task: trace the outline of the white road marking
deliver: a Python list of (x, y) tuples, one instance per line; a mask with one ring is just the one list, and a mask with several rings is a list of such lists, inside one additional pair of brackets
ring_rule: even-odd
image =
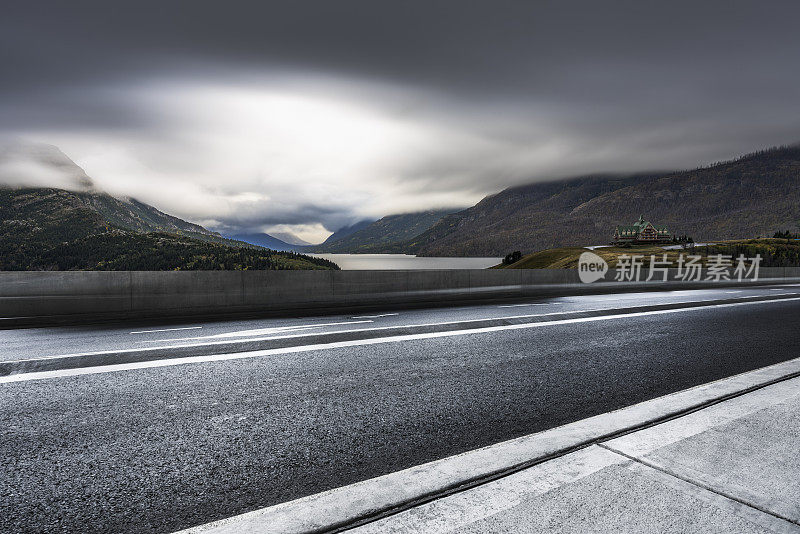
[(734, 291), (725, 291), (725, 293), (732, 294), (739, 293), (742, 291), (740, 290), (736, 290)]
[(353, 319), (368, 319), (386, 317), (393, 316), (397, 316), (400, 314), (398, 313), (386, 313), (384, 314), (372, 315), (358, 316), (350, 317)]
[(145, 334), (150, 333), (165, 332), (185, 330), (201, 329), (203, 326), (195, 326), (191, 327), (183, 327), (175, 328), (159, 329), (140, 331), (133, 331), (129, 334)]
[(220, 339), (232, 337), (248, 337), (268, 335), (307, 329), (342, 325), (372, 323), (374, 321), (368, 320), (362, 320), (358, 321), (351, 321), (298, 325), (242, 330), (204, 336), (141, 341), (141, 343), (156, 343), (176, 341), (184, 341), (208, 339)]
[(529, 303), (527, 304), (520, 304), (504, 305), (500, 305), (497, 307), (504, 308), (522, 307), (535, 306), (546, 306), (550, 304), (546, 303)]
[[(20, 362), (47, 359), (79, 357), (93, 355), (129, 353), (180, 348), (210, 346), (227, 344), (248, 343), (256, 341), (263, 341), (307, 337), (321, 334), (316, 332), (241, 339), (237, 339), (201, 342), (125, 349), (96, 351), (31, 358), (26, 358), (15, 360)], [(345, 330), (338, 330), (326, 333), (330, 334), (339, 333), (354, 333), (369, 332), (399, 328), (409, 328), (430, 327), (479, 322), (490, 320), (502, 320), (521, 319), (559, 315), (566, 313), (583, 313), (601, 311), (613, 311), (619, 308), (593, 308), (593, 309), (565, 311), (495, 317), (417, 324), (386, 326)], [(712, 302), (718, 299), (704, 299), (678, 302), (666, 304), (690, 304), (700, 302)], [(750, 299), (761, 298), (760, 294), (745, 296), (733, 297), (739, 299)], [(648, 304), (638, 306), (628, 306), (627, 309), (633, 309), (651, 306)], [(174, 340), (158, 340), (155, 342), (166, 342)], [(793, 295), (799, 293), (786, 293), (783, 295)], [(196, 338), (183, 338), (189, 341)]]
[(718, 304), (700, 307), (682, 308), (627, 313), (509, 325), (486, 327), (449, 331), (399, 335), (368, 339), (346, 341), (263, 350), (166, 359), (132, 363), (26, 373), (0, 377), (0, 383), (6, 383), (74, 376), (97, 374), (129, 370), (174, 366), (179, 365), (243, 359), (276, 355), (308, 352), (349, 347), (361, 346), (480, 334), (512, 330), (520, 330), (560, 325), (595, 322), (658, 315), (662, 315), (706, 310), (710, 308), (722, 308), (777, 303), (800, 300), (800, 296), (792, 298)]

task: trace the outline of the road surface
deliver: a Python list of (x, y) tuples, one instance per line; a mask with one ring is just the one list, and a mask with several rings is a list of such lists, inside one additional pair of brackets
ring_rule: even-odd
[[(164, 366), (146, 365), (118, 370), (0, 383), (0, 532), (169, 532), (330, 489), (605, 412), (713, 380), (794, 358), (800, 349), (800, 291), (794, 285), (775, 287), (552, 298), (509, 304), (292, 319), (10, 330), (2, 332), (1, 358), (8, 360), (152, 345), (165, 346), (232, 338), (391, 326), (608, 309), (608, 318), (586, 322), (553, 321), (533, 327), (470, 332), (469, 328), (443, 337), (409, 337), (389, 343), (356, 344), (265, 356)], [(675, 312), (616, 315), (612, 309), (666, 303), (675, 304)], [(705, 307), (683, 308), (681, 303), (705, 301)], [(741, 299), (742, 305), (714, 305), (722, 300)]]

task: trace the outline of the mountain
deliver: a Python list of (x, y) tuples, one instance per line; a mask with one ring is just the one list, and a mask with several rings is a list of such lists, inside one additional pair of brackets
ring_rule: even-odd
[(306, 248), (304, 245), (292, 244), (266, 233), (252, 233), (250, 234), (240, 234), (229, 236), (229, 239), (240, 241), (278, 251), (293, 251), (297, 252)]
[(278, 239), (290, 245), (303, 246), (308, 246), (312, 245), (312, 244), (300, 238), (292, 233), (288, 232), (277, 232), (273, 231), (270, 236)]
[(373, 219), (365, 219), (348, 226), (343, 227), (337, 230), (332, 234), (322, 243), (318, 245), (312, 245), (312, 248), (321, 250), (325, 247), (346, 237), (366, 227), (375, 222)]
[(69, 190), (71, 200), (80, 203), (84, 208), (99, 212), (110, 224), (138, 232), (163, 232), (174, 233), (212, 242), (231, 244), (219, 234), (208, 230), (201, 226), (164, 213), (154, 207), (132, 198), (116, 198), (99, 189), (85, 171), (55, 146), (35, 143), (16, 143), (0, 148), (0, 184), (12, 186), (27, 186), (32, 182), (36, 185), (53, 185), (55, 189)]
[(49, 144), (23, 142), (6, 142), (0, 146), (0, 186), (17, 187), (54, 187), (74, 191), (92, 191), (96, 189), (95, 185), (82, 168), (77, 165), (57, 147)]
[(517, 249), (524, 253), (558, 247), (603, 244), (610, 241), (615, 224), (629, 224), (641, 215), (656, 224), (667, 225), (672, 233), (691, 235), (696, 242), (772, 235), (777, 230), (799, 230), (800, 220), (800, 145), (770, 149), (694, 170), (633, 175), (611, 175), (582, 177), (510, 188), (482, 200), (475, 206), (443, 218), (424, 233), (404, 243), (402, 248), (405, 252), (428, 256), (501, 256)]
[[(151, 206), (133, 199), (119, 199), (100, 191), (81, 169), (59, 151), (37, 146), (35, 150), (24, 152), (24, 158), (19, 158), (20, 150), (0, 153), (12, 156), (0, 162), (3, 180), (0, 186), (0, 270), (133, 270), (236, 269), (337, 269), (336, 265), (325, 260), (287, 252), (276, 252), (238, 241), (227, 239), (200, 226), (166, 214)], [(48, 181), (68, 186), (70, 190), (51, 187), (18, 187), (15, 182), (29, 176), (31, 172)], [(16, 170), (21, 174), (17, 179), (12, 173)]]
[[(138, 220), (135, 228), (114, 224), (104, 213), (113, 204), (100, 193), (87, 199), (83, 194), (59, 189), (47, 188), (1, 189), (0, 193), (0, 270), (160, 270), (337, 269), (336, 265), (324, 260), (287, 252), (277, 252), (199, 232), (172, 233), (158, 230), (152, 231), (135, 229), (148, 227), (150, 223)], [(130, 220), (131, 212), (116, 213), (115, 221)], [(103, 206), (104, 211), (93, 208), (98, 203)], [(202, 241), (195, 236), (209, 237)]]
[(314, 252), (347, 253), (372, 253), (399, 252), (399, 244), (409, 240), (429, 229), (443, 217), (450, 214), (453, 210), (430, 210), (428, 211), (385, 216), (379, 220), (363, 226), (359, 229), (335, 240), (329, 239), (324, 243), (313, 248)]

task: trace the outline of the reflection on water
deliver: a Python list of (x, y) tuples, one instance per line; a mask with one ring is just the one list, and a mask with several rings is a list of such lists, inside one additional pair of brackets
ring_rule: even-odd
[(342, 270), (425, 270), (448, 269), (484, 269), (499, 264), (503, 258), (449, 257), (421, 257), (399, 254), (310, 254), (310, 255), (327, 259), (336, 263)]

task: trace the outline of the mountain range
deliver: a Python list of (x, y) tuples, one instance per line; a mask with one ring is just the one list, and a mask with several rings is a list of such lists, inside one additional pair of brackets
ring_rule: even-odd
[[(67, 189), (10, 187), (0, 190), (0, 234), (5, 258), (2, 268), (47, 268), (64, 263), (32, 259), (37, 247), (44, 250), (74, 239), (97, 240), (99, 235), (151, 236), (161, 234), (159, 247), (171, 239), (174, 246), (214, 245), (231, 249), (256, 249), (262, 247), (279, 251), (271, 254), (303, 263), (308, 268), (330, 268), (319, 259), (302, 256), (297, 252), (346, 253), (402, 253), (429, 256), (502, 256), (517, 249), (524, 253), (557, 247), (608, 244), (616, 224), (628, 224), (642, 215), (653, 223), (667, 226), (672, 233), (691, 236), (697, 242), (773, 235), (777, 231), (800, 231), (800, 144), (756, 152), (733, 160), (691, 170), (596, 175), (540, 182), (505, 189), (462, 211), (436, 210), (390, 215), (377, 220), (363, 220), (335, 231), (325, 242), (314, 246), (292, 243), (268, 234), (241, 234), (225, 237), (133, 199), (120, 199), (99, 191), (90, 178), (55, 147), (37, 149), (37, 158), (73, 181)], [(9, 262), (15, 248), (27, 251), (20, 263)], [(90, 264), (73, 268), (99, 268)], [(151, 260), (136, 260), (137, 266)]]
[(264, 233), (233, 234), (226, 237), (276, 250), (315, 253), (374, 253), (401, 252), (404, 243), (427, 230), (443, 217), (450, 214), (453, 210), (430, 210), (419, 212), (390, 215), (377, 220), (366, 219), (339, 229), (330, 236), (322, 243), (316, 245), (291, 243), (279, 238), (275, 235)]
[[(335, 264), (322, 259), (291, 253), (277, 252), (226, 238), (201, 226), (164, 213), (154, 207), (134, 199), (119, 199), (99, 190), (85, 172), (55, 147), (47, 145), (33, 145), (30, 150), (15, 148), (15, 152), (9, 156), (9, 151), (0, 152), (8, 158), (0, 160), (5, 187), (0, 187), (0, 270), (107, 270), (252, 269), (336, 269)], [(36, 164), (38, 173), (58, 175), (67, 189), (47, 187), (20, 187), (6, 176), (10, 169), (19, 168), (5, 163), (16, 160), (23, 150), (29, 163)]]
[(394, 246), (404, 243), (429, 229), (442, 218), (450, 214), (453, 210), (433, 210), (420, 212), (390, 215), (368, 224), (360, 223), (360, 228), (348, 227), (344, 232), (340, 230), (319, 246), (308, 247), (315, 252), (334, 253), (383, 253), (392, 251)]
[(401, 245), (402, 252), (428, 256), (499, 256), (515, 250), (525, 253), (548, 248), (602, 244), (609, 243), (616, 224), (629, 224), (641, 215), (656, 224), (667, 225), (671, 233), (692, 236), (696, 242), (772, 235), (776, 230), (800, 230), (800, 144), (774, 148), (746, 155), (734, 160), (686, 171), (623, 175), (592, 176), (513, 187), (485, 198), (473, 207), (444, 217), (428, 230)]
[(226, 236), (230, 239), (243, 242), (277, 251), (289, 251), (296, 252), (310, 248), (306, 245), (290, 243), (272, 235), (265, 233), (246, 233), (244, 234), (237, 234)]
[(363, 221), (335, 232), (324, 243), (294, 250), (342, 253), (401, 253), (428, 256), (502, 256), (516, 250), (526, 253), (549, 248), (603, 244), (610, 242), (616, 224), (629, 224), (641, 215), (654, 223), (667, 226), (672, 233), (691, 236), (697, 242), (773, 235), (776, 230), (800, 230), (800, 144), (769, 149), (705, 167), (682, 171), (665, 171), (634, 174), (605, 174), (539, 182), (510, 188), (486, 197), (474, 206), (460, 211), (439, 210), (386, 216), (376, 221)]

